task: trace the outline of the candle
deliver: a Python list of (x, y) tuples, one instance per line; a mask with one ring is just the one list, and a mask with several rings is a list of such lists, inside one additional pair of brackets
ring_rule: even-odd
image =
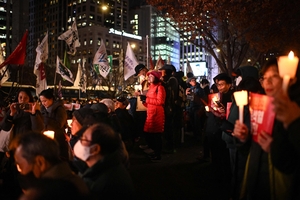
[(294, 56), (293, 50), (292, 52), (291, 50), (288, 56), (280, 56), (278, 59), (278, 63), (279, 73), (283, 80), (282, 88), (284, 92), (286, 92), (288, 87), (289, 82), (291, 78), (294, 78), (296, 73), (299, 60), (299, 58)]
[(68, 119), (67, 122), (68, 126), (71, 127), (72, 119)]
[(206, 113), (207, 112), (209, 112), (210, 111), (209, 106), (205, 106)]
[(243, 116), (244, 106), (248, 104), (248, 92), (244, 90), (240, 91), (234, 92), (234, 96), (236, 103), (239, 108), (239, 120), (242, 124), (243, 122)]
[(54, 136), (55, 132), (53, 131), (44, 131), (43, 134), (52, 139), (54, 139)]

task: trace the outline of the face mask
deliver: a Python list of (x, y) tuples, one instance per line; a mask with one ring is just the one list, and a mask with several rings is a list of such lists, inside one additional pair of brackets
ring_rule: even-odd
[(142, 83), (145, 79), (146, 77), (144, 75), (140, 75), (139, 78), (139, 82)]
[(242, 79), (242, 77), (240, 76), (236, 78), (236, 86), (238, 86)]
[(75, 144), (74, 148), (74, 152), (75, 156), (84, 161), (86, 161), (90, 156), (90, 150), (92, 146), (84, 146), (82, 145), (80, 140), (77, 140), (79, 141)]

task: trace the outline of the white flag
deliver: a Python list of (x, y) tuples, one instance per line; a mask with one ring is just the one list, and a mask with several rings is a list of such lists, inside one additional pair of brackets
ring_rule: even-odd
[[(10, 76), (9, 71), (7, 68), (7, 66), (5, 66), (1, 68), (0, 71), (0, 86), (9, 79)], [(0, 47), (0, 64), (4, 62), (3, 51), (2, 47)]]
[(69, 48), (69, 50), (68, 54), (75, 55), (77, 46), (78, 47), (80, 47), (80, 45), (78, 33), (76, 22), (76, 20), (74, 20), (72, 27), (68, 30), (62, 34), (57, 38), (60, 40), (64, 40), (67, 44)]
[(75, 81), (74, 82), (73, 86), (78, 87), (76, 86), (80, 87), (80, 80), (82, 73), (82, 71), (80, 63), (78, 63), (78, 69)]
[(35, 64), (36, 69), (39, 63), (44, 62), (48, 59), (48, 32), (47, 32), (41, 43), (37, 46), (36, 50), (37, 54)]
[(135, 56), (134, 52), (133, 52), (129, 43), (128, 41), (128, 45), (127, 47), (125, 59), (124, 66), (124, 77), (125, 81), (131, 76), (135, 74), (135, 67), (139, 64)]
[(58, 56), (57, 57), (57, 62), (56, 73), (60, 74), (62, 77), (63, 78), (72, 83), (74, 82), (73, 74), (72, 73), (62, 62)]
[(187, 65), (186, 70), (186, 74), (189, 73), (193, 73), (193, 71), (189, 61), (188, 60), (187, 58)]
[(101, 74), (105, 79), (108, 74), (110, 70), (110, 66), (108, 60), (106, 49), (105, 45), (102, 39), (101, 38), (101, 42), (100, 46), (97, 51), (94, 57), (93, 61), (93, 65), (95, 70), (97, 74)]
[(47, 85), (46, 76), (45, 70), (43, 62), (45, 62), (48, 58), (48, 31), (47, 33), (40, 44), (37, 45), (36, 52), (37, 52), (35, 64), (33, 72), (37, 77), (36, 82), (36, 95), (39, 96), (39, 95), (43, 90), (47, 89)]
[(80, 65), (80, 63), (78, 63), (78, 69), (76, 78), (74, 84), (74, 86), (76, 86), (80, 87), (82, 92), (86, 92), (86, 80), (87, 78), (85, 72), (85, 65), (86, 59), (84, 58), (82, 62), (83, 66)]

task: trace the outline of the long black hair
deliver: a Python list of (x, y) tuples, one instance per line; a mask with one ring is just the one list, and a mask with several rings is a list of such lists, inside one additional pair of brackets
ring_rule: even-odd
[(17, 93), (16, 98), (15, 96), (14, 102), (18, 102), (18, 98), (20, 93), (22, 92), (26, 93), (26, 94), (29, 98), (29, 102), (34, 102), (34, 100), (33, 96), (30, 91), (29, 89), (25, 88), (21, 88)]

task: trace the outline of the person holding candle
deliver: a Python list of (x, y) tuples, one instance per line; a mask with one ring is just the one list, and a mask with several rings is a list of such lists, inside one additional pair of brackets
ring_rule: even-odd
[[(270, 147), (273, 140), (272, 136), (264, 132), (259, 133), (258, 138), (258, 143), (252, 141), (250, 131), (251, 130), (250, 123), (246, 126), (245, 121), (242, 123), (238, 120), (236, 120), (232, 135), (237, 138), (238, 138), (241, 143), (239, 148), (244, 150), (245, 153), (249, 152), (247, 163), (245, 169), (244, 178), (240, 196), (243, 199), (273, 199), (274, 196), (279, 199), (286, 199), (287, 189), (289, 181), (289, 177), (285, 176), (276, 169), (270, 161)], [(282, 81), (279, 75), (277, 61), (276, 59), (270, 59), (264, 66), (262, 70), (262, 75), (261, 84), (267, 96), (274, 97), (277, 91), (281, 89)]]
[(287, 88), (288, 93), (282, 90), (278, 91), (275, 96), (273, 103), (275, 107), (276, 119), (281, 122), (277, 126), (273, 134), (273, 141), (271, 145), (271, 155), (272, 161), (275, 167), (282, 172), (289, 175), (293, 176), (293, 179), (291, 181), (291, 190), (289, 194), (289, 199), (300, 199), (300, 141), (299, 127), (300, 117), (300, 72), (298, 64), (297, 78), (290, 82), (294, 82), (296, 79), (296, 83)]
[[(235, 98), (230, 108), (227, 120), (223, 122), (221, 127), (223, 131), (222, 135), (222, 139), (226, 142), (226, 147), (228, 148), (230, 156), (231, 172), (232, 176), (231, 181), (231, 195), (232, 199), (238, 199), (239, 197), (240, 189), (243, 178), (244, 171), (247, 159), (248, 151), (243, 149), (248, 149), (246, 144), (243, 144), (243, 148), (239, 148), (240, 144), (239, 140), (231, 135), (233, 130), (235, 121), (239, 118), (239, 108), (236, 104)], [(261, 93), (263, 90), (259, 81), (259, 72), (257, 68), (253, 66), (244, 66), (239, 68), (237, 76), (239, 76), (241, 81), (236, 83), (236, 90), (239, 91), (243, 90), (248, 92)], [(246, 105), (243, 112), (244, 122), (250, 128), (250, 116), (249, 107), (250, 106)]]
[(55, 99), (52, 89), (46, 89), (41, 92), (39, 96), (42, 104), (41, 108), (41, 112), (44, 119), (45, 131), (50, 130), (55, 131), (54, 138), (59, 143), (60, 153), (61, 159), (65, 160), (69, 160), (69, 147), (66, 138), (65, 133), (65, 129), (67, 126), (67, 113), (64, 107), (63, 102), (59, 100), (57, 102)]
[(220, 99), (219, 100), (222, 106), (223, 107), (218, 107), (218, 112), (222, 114), (220, 117), (213, 114), (213, 112), (207, 112), (207, 119), (205, 133), (207, 138), (204, 141), (203, 154), (203, 158), (208, 158), (209, 154), (211, 154), (211, 161), (215, 171), (216, 178), (219, 179), (229, 181), (230, 177), (230, 171), (229, 152), (226, 147), (226, 143), (222, 139), (222, 131), (221, 126), (225, 118), (221, 116), (225, 116), (226, 111), (228, 102), (232, 102), (232, 97), (233, 91), (231, 88), (232, 84), (232, 80), (227, 74), (221, 73), (215, 77), (217, 87), (218, 87)]

